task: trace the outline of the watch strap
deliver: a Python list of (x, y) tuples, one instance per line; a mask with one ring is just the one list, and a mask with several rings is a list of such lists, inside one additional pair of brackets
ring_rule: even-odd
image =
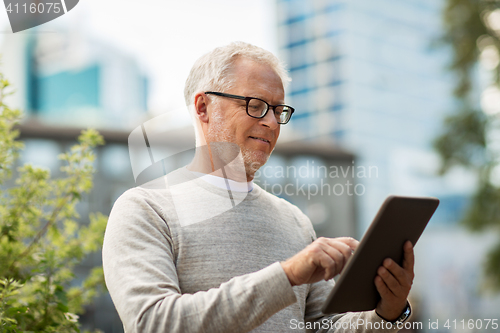
[(393, 324), (396, 324), (405, 322), (411, 315), (411, 307), (408, 301), (407, 300), (406, 306), (399, 317), (392, 321), (388, 320), (381, 316), (377, 313), (378, 316), (387, 322), (389, 322)]

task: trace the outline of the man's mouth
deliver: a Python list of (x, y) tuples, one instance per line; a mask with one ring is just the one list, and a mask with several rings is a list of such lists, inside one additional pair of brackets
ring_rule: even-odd
[(270, 141), (264, 138), (258, 137), (256, 137), (250, 136), (250, 138), (262, 141), (266, 143), (270, 143)]

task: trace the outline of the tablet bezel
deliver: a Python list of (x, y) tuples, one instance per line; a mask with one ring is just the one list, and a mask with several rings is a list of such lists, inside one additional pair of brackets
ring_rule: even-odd
[(337, 282), (328, 297), (322, 308), (323, 313), (327, 314), (354, 311), (366, 311), (375, 309), (380, 299), (374, 283), (378, 268), (385, 258), (391, 258), (402, 265), (403, 253), (403, 244), (409, 239), (414, 246), (440, 203), (435, 197), (423, 197), (389, 196), (382, 205), (370, 226), (360, 242), (358, 247), (344, 268)]

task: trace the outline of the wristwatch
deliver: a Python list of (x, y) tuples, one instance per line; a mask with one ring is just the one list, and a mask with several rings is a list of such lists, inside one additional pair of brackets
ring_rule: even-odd
[(392, 321), (387, 320), (381, 316), (377, 313), (377, 315), (387, 322), (394, 324), (404, 323), (410, 316), (411, 314), (411, 307), (408, 301), (405, 308), (399, 317)]

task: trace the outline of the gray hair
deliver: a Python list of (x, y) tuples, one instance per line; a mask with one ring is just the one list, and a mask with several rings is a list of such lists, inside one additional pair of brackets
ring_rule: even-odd
[(228, 45), (217, 48), (199, 58), (194, 64), (186, 81), (184, 92), (185, 101), (188, 107), (194, 103), (194, 96), (198, 93), (204, 91), (223, 91), (229, 89), (233, 82), (233, 78), (229, 75), (233, 64), (238, 57), (243, 57), (264, 64), (269, 65), (281, 79), (284, 87), (290, 80), (284, 65), (277, 57), (270, 52), (254, 45), (240, 41), (238, 42), (233, 42)]

